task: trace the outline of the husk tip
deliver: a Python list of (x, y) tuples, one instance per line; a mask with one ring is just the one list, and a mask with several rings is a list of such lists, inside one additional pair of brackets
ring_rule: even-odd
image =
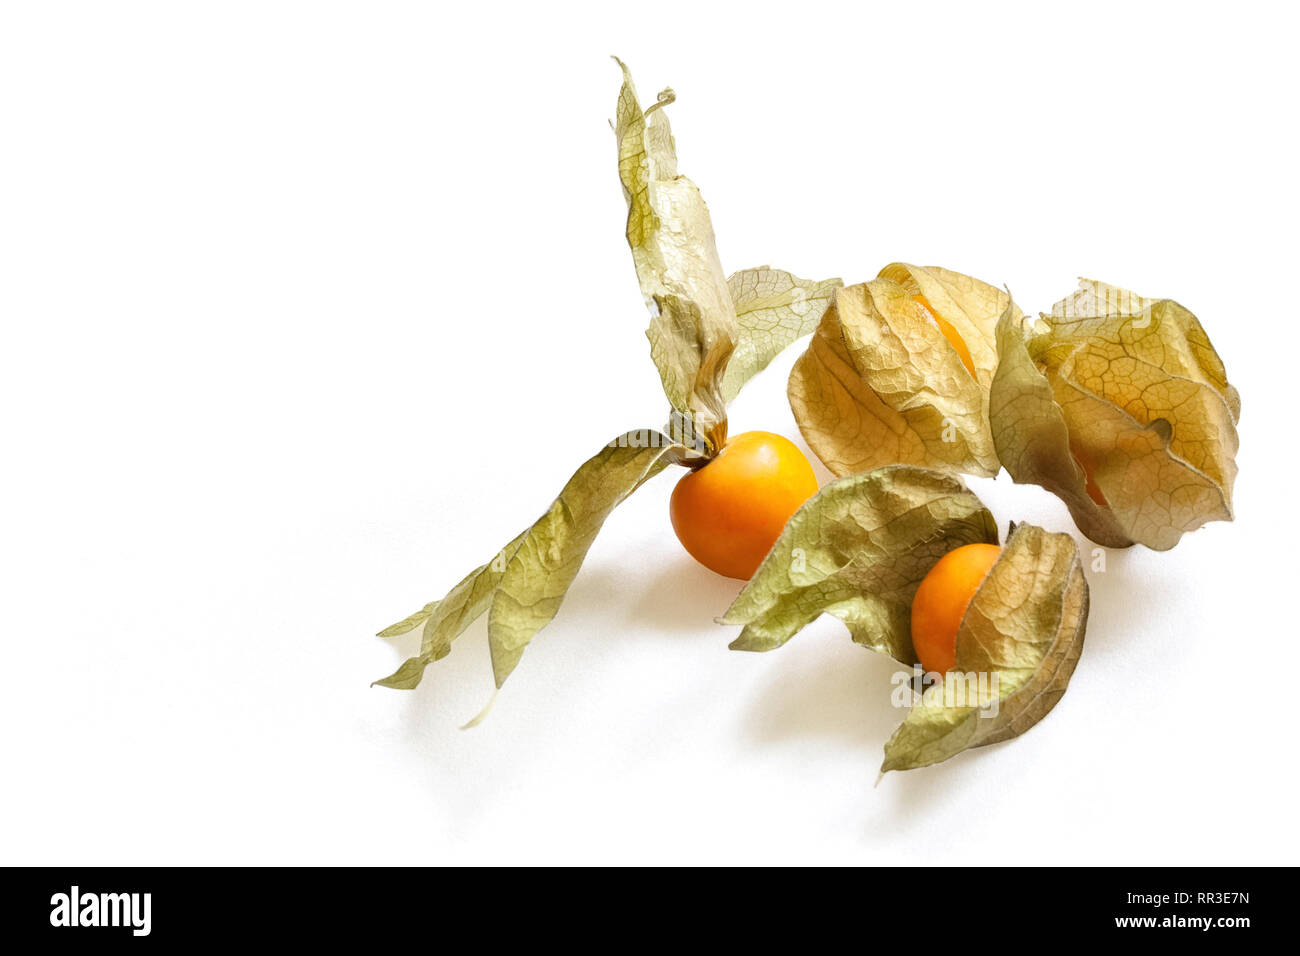
[(499, 686), (493, 692), (491, 697), (482, 710), (466, 723), (459, 728), (463, 731), (472, 729), (478, 726), (487, 718), (493, 707), (500, 692)]

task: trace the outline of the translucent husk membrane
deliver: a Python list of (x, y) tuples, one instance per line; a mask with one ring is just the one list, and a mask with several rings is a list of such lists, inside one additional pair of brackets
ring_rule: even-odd
[(1059, 303), (1032, 325), (1010, 311), (1000, 318), (996, 332), (1000, 360), (990, 393), (990, 419), (999, 460), (1016, 482), (1039, 484), (1064, 500), (1080, 530), (1096, 542), (1114, 548), (1140, 543), (1157, 550), (1173, 548), (1184, 534), (1212, 520), (1231, 520), (1240, 398), (1228, 381), (1223, 364), (1194, 314), (1170, 299), (1148, 299), (1103, 283), (1082, 280), (1080, 291)]
[[(844, 620), (854, 641), (911, 667), (919, 663), (910, 639), (911, 600), (924, 577), (944, 554), (970, 543), (998, 543), (992, 515), (957, 478), (932, 470), (906, 466), (890, 466), (832, 482), (797, 512), (762, 565), (720, 622), (744, 626), (732, 649), (765, 651), (777, 648), (823, 612)], [(1023, 524), (1015, 526), (999, 557), (971, 601), (957, 633), (956, 667), (912, 704), (905, 720), (886, 744), (882, 772), (927, 766), (972, 748), (1016, 737), (1043, 718), (1063, 696), (1082, 649), (1088, 608), (1088, 589), (1076, 544), (1070, 536)]]
[(983, 476), (995, 475), (999, 467), (988, 420), (988, 393), (997, 365), (995, 330), (998, 317), (1011, 305), (1008, 293), (971, 277), (941, 268), (895, 263), (884, 268), (876, 279), (837, 290), (808, 347), (793, 368), (788, 385), (790, 404), (806, 441), (833, 473), (842, 476), (900, 463)]
[(662, 91), (650, 109), (642, 110), (627, 68), (620, 63), (623, 75), (614, 125), (618, 149), (618, 171), (629, 209), (625, 234), (650, 316), (647, 334), (671, 412), (666, 433), (646, 428), (623, 434), (581, 466), (542, 516), (483, 565), (470, 572), (448, 594), (380, 633), (390, 638), (422, 627), (421, 649), (378, 685), (402, 689), (417, 687), (427, 666), (446, 656), (454, 640), (476, 619), (487, 613), (489, 646), (496, 686), (500, 689), (535, 635), (553, 619), (604, 521), (619, 503), (670, 464), (692, 466), (718, 453), (727, 440), (726, 404), (786, 346), (812, 329), (841, 280), (811, 281), (765, 266), (726, 275), (722, 270), (708, 209), (696, 185), (678, 173), (675, 146), (665, 108), (676, 98), (671, 90)]

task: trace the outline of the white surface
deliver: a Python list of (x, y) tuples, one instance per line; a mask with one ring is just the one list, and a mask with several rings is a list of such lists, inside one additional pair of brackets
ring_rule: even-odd
[[(1296, 134), (1295, 14), (1279, 6), (1133, 8), (1134, 4), (998, 8), (790, 4), (714, 13), (703, 3), (626, 5), (162, 4), (7, 4), (0, 18), (0, 231), (3, 661), (0, 707), (0, 860), (6, 863), (521, 862), (1296, 863), (1293, 691), (1295, 564), (1287, 499), (1294, 473)], [(737, 589), (690, 562), (667, 525), (668, 476), (651, 483), (610, 520), (558, 619), (530, 648), (484, 727), (458, 731), (491, 693), (484, 625), (473, 626), (414, 694), (367, 687), (402, 658), (373, 632), (443, 592), (540, 512), (578, 464), (624, 428), (659, 425), (666, 409), (647, 351), (608, 125), (619, 81), (611, 52), (631, 64), (645, 100), (670, 83), (682, 169), (704, 189), (729, 269), (772, 263), (809, 276), (863, 280), (894, 259), (946, 265), (1009, 286), (1027, 310), (1046, 308), (1084, 275), (1179, 299), (1202, 317), (1244, 398), (1237, 523), (1207, 526), (1170, 553), (1110, 553), (1107, 573), (1095, 574), (1087, 649), (1063, 704), (1024, 738), (874, 785), (883, 743), (902, 714), (888, 705), (889, 662), (853, 646), (838, 623), (826, 619), (767, 656), (727, 652), (734, 630), (712, 624)], [(751, 385), (733, 410), (732, 429), (797, 433), (783, 395), (794, 349)], [(972, 483), (998, 516), (1073, 530), (1055, 498), (1002, 480)]]

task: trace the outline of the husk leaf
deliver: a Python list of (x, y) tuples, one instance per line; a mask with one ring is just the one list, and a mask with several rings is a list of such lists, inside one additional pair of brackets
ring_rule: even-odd
[(680, 448), (656, 431), (650, 447), (626, 444), (643, 441), (644, 432), (626, 434), (585, 463), (572, 477), (550, 508), (532, 527), (507, 566), (493, 598), (489, 616), (489, 642), (496, 685), (500, 687), (516, 665), (533, 636), (554, 618), (593, 541), (609, 514), (638, 487), (667, 467)]
[[(887, 742), (881, 772), (919, 768), (945, 760), (965, 750), (994, 743), (1019, 735), (1042, 719), (1062, 698), (1082, 650), (1088, 610), (1088, 589), (1076, 543), (1069, 535), (1049, 533), (1033, 525), (1019, 524), (1012, 533), (999, 558), (972, 599), (958, 631), (955, 668), (926, 693)], [(963, 676), (982, 675), (997, 678), (996, 691), (970, 705)]]
[(690, 433), (701, 439), (706, 457), (720, 450), (726, 439), (726, 404), (788, 344), (813, 330), (839, 280), (808, 281), (767, 266), (724, 275), (708, 208), (694, 182), (678, 173), (676, 151), (666, 110), (676, 97), (670, 88), (660, 93), (655, 104), (642, 111), (628, 68), (618, 60), (623, 76), (614, 125), (618, 144), (619, 173), (628, 207), (626, 236), (651, 319), (647, 334), (665, 393), (678, 419), (690, 423)]
[(385, 638), (395, 637), (409, 632), (429, 618), (440, 602), (435, 601), (427, 604), (420, 610), (412, 614), (406, 618), (378, 632), (377, 636)]
[(604, 521), (618, 504), (672, 462), (683, 458), (685, 450), (657, 431), (643, 429), (622, 434), (579, 468), (543, 516), (497, 554), (494, 560), (473, 570), (443, 598), (381, 633), (388, 637), (424, 625), (420, 652), (403, 663), (395, 673), (375, 683), (384, 686), (408, 690), (418, 685), (427, 665), (449, 654), (451, 642), (485, 611), (489, 613), (489, 643), (496, 686), (502, 685), (534, 635), (553, 619)]
[[(442, 600), (425, 605), (429, 614), (424, 617), (420, 651), (405, 662), (391, 675), (374, 683), (396, 689), (412, 689), (418, 686), (426, 667), (449, 654), (453, 642), (469, 625), (486, 611), (507, 565), (528, 532), (524, 532), (499, 551), (493, 560), (473, 570), (453, 588)], [(423, 611), (386, 630), (380, 636), (394, 636), (396, 627), (403, 627)]]
[(764, 368), (786, 347), (814, 330), (842, 281), (837, 278), (819, 281), (803, 280), (785, 271), (764, 266), (735, 273), (728, 278), (728, 285), (737, 315), (738, 331), (736, 346), (727, 366), (723, 381), (723, 396), (728, 403), (737, 395), (745, 383)]
[[(1081, 531), (1094, 541), (1115, 548), (1140, 543), (1159, 551), (1175, 547), (1182, 535), (1212, 520), (1231, 520), (1240, 397), (1228, 382), (1222, 363), (1195, 316), (1175, 301), (1144, 298), (1115, 287), (1084, 279), (1078, 292), (1060, 302), (1032, 329), (1005, 315), (999, 322), (998, 341), (1002, 359), (990, 395), (990, 414), (999, 458), (1016, 482), (1040, 484), (1064, 500)], [(1100, 494), (1100, 502), (1085, 489), (1089, 476)]]
[[(787, 390), (791, 406), (805, 439), (832, 472), (842, 477), (897, 462), (983, 476), (995, 475), (999, 467), (988, 423), (988, 389), (996, 369), (995, 327), (999, 315), (1011, 304), (1008, 294), (976, 279), (944, 269), (895, 263), (882, 270), (878, 279), (838, 289), (809, 346), (793, 368)], [(970, 353), (973, 375), (930, 314), (955, 328)]]
[(824, 612), (844, 620), (856, 642), (910, 664), (916, 660), (909, 629), (911, 599), (922, 578), (943, 554), (964, 544), (998, 541), (993, 516), (957, 478), (931, 470), (899, 465), (841, 479), (826, 486), (792, 517), (770, 553), (720, 621), (745, 626), (731, 647), (737, 650), (765, 651), (778, 647)]
[(694, 183), (678, 174), (675, 146), (664, 107), (675, 99), (671, 90), (662, 91), (656, 104), (643, 113), (628, 68), (619, 61), (623, 76), (614, 125), (617, 139), (619, 173), (628, 207), (626, 231), (640, 286), (652, 319), (647, 334), (667, 399), (676, 411), (689, 418), (700, 436), (717, 448), (725, 441), (726, 401), (721, 383), (738, 336), (736, 313), (718, 255), (708, 208)]

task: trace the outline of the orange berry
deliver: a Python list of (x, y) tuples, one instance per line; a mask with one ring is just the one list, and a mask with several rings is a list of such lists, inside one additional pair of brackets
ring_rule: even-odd
[(679, 479), (670, 500), (670, 515), (674, 530), (687, 552), (707, 568), (725, 576), (745, 580), (752, 576), (795, 511), (818, 490), (818, 481), (808, 460), (794, 444), (780, 435), (758, 431), (733, 436), (714, 459)]
[(1079, 447), (1072, 442), (1069, 448), (1076, 463), (1084, 473), (1086, 491), (1092, 500), (1101, 507), (1108, 509), (1109, 505), (1094, 476), (1095, 465), (1090, 457)]
[(913, 295), (913, 299), (923, 309), (926, 316), (934, 322), (940, 331), (957, 353), (963, 364), (971, 376), (975, 377), (975, 367), (969, 350), (959, 331), (935, 312), (923, 295)]
[(913, 599), (911, 617), (911, 634), (914, 648), (926, 672), (945, 673), (955, 665), (957, 633), (967, 608), (1001, 551), (998, 545), (977, 543), (959, 547), (943, 556), (924, 577)]

